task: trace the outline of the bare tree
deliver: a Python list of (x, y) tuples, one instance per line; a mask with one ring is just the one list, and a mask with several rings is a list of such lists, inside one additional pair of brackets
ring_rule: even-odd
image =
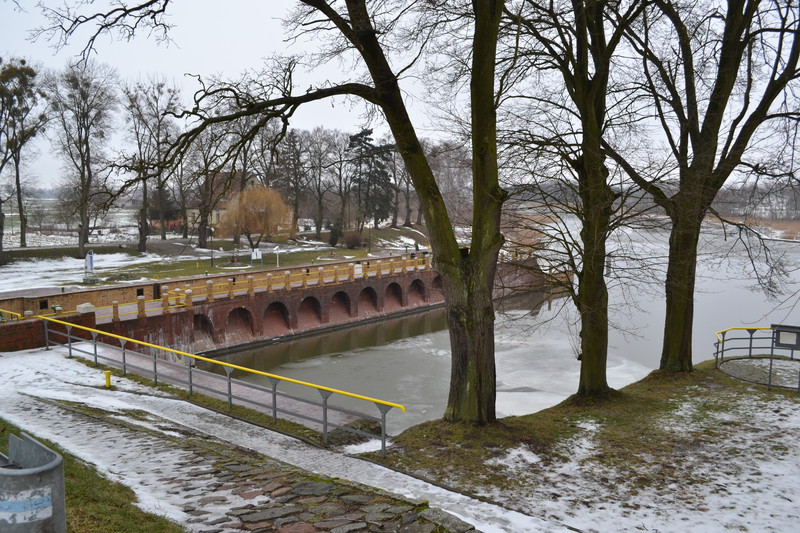
[[(409, 3), (391, 0), (378, 3), (355, 0), (333, 5), (323, 0), (304, 0), (290, 20), (295, 35), (313, 33), (323, 47), (323, 60), (346, 56), (365, 68), (367, 75), (336, 84), (324, 82), (300, 93), (292, 84), (295, 62), (284, 59), (273, 62), (274, 68), (258, 74), (250, 83), (213, 83), (197, 93), (192, 114), (202, 122), (183, 136), (172, 156), (180, 157), (203, 131), (215, 124), (229, 122), (247, 114), (260, 117), (252, 131), (253, 135), (274, 117), (290, 118), (298, 106), (312, 101), (347, 95), (362, 99), (381, 112), (389, 126), (419, 196), (444, 289), (452, 352), (450, 391), (444, 419), (486, 424), (496, 419), (495, 403), (496, 389), (492, 292), (498, 254), (504, 240), (499, 230), (501, 206), (507, 196), (498, 183), (496, 136), (497, 94), (495, 90), (496, 54), (503, 0)], [(415, 66), (435, 37), (445, 43), (457, 34), (470, 43), (468, 56), (473, 198), (473, 230), (469, 249), (461, 249), (440, 192), (405, 103), (401, 85), (408, 70)], [(118, 5), (104, 13), (82, 16), (74, 11), (50, 10), (58, 37), (67, 37), (84, 24), (96, 24), (94, 36), (114, 30), (129, 36), (138, 29), (165, 30), (164, 13), (170, 2), (154, 0), (133, 5)], [(224, 112), (233, 101), (237, 112)]]
[(321, 237), (325, 212), (325, 198), (332, 186), (330, 179), (332, 161), (333, 139), (334, 132), (318, 127), (307, 134), (309, 150), (308, 154), (309, 172), (309, 192), (314, 201), (315, 236), (318, 241)]
[(113, 121), (113, 113), (117, 104), (117, 86), (116, 73), (108, 66), (88, 61), (79, 65), (69, 66), (62, 72), (48, 76), (45, 83), (56, 131), (53, 141), (58, 151), (62, 154), (69, 176), (68, 186), (74, 191), (72, 207), (79, 220), (78, 252), (80, 257), (84, 256), (95, 211), (102, 203), (97, 199), (108, 195), (105, 185), (108, 165), (103, 160), (102, 141), (106, 139)]
[[(615, 83), (612, 67), (625, 31), (637, 18), (644, 4), (638, 0), (624, 4), (589, 1), (540, 2), (536, 0), (521, 2), (517, 11), (506, 13), (513, 22), (507, 63), (511, 65), (503, 77), (505, 84), (529, 77), (536, 82), (523, 87), (527, 92), (515, 92), (511, 96), (521, 104), (530, 104), (521, 111), (511, 108), (512, 118), (520, 127), (507, 133), (510, 144), (537, 150), (534, 157), (548, 158), (562, 178), (572, 183), (543, 194), (571, 192), (566, 198), (580, 222), (579, 244), (569, 231), (561, 238), (564, 256), (558, 265), (569, 266), (577, 279), (573, 300), (580, 315), (580, 350), (581, 370), (578, 395), (604, 395), (610, 391), (606, 377), (609, 325), (606, 273), (609, 236), (619, 222), (617, 216), (623, 189), (612, 187), (612, 171), (607, 163), (603, 145), (608, 129), (617, 122), (624, 95)], [(552, 229), (567, 230), (562, 224), (552, 224)], [(524, 53), (519, 53), (520, 42), (524, 43)]]
[(308, 160), (310, 147), (308, 138), (296, 130), (289, 130), (278, 146), (278, 181), (277, 185), (287, 199), (292, 210), (290, 233), (290, 238), (296, 237), (302, 197), (309, 181), (309, 164)]
[[(4, 62), (0, 57), (0, 174), (8, 161), (13, 164), (20, 237), (20, 247), (26, 247), (27, 219), (23, 190), (23, 181), (21, 175), (21, 165), (24, 151), (29, 147), (29, 142), (44, 129), (47, 120), (47, 116), (42, 105), (45, 96), (37, 80), (38, 72), (23, 59), (14, 59)], [(0, 224), (0, 240), (4, 229)]]
[(162, 239), (166, 238), (165, 199), (164, 191), (169, 171), (160, 165), (168, 148), (177, 135), (177, 127), (173, 118), (179, 107), (179, 94), (177, 88), (170, 85), (163, 79), (150, 78), (147, 82), (139, 82), (122, 88), (124, 107), (129, 136), (135, 148), (135, 153), (123, 155), (122, 167), (134, 171), (134, 178), (126, 181), (118, 194), (133, 187), (138, 187), (142, 201), (138, 221), (139, 235), (137, 248), (139, 252), (145, 252), (150, 225), (149, 218), (149, 188), (154, 180), (156, 190)]
[(790, 176), (796, 171), (797, 122), (800, 115), (797, 97), (800, 50), (800, 14), (796, 4), (773, 0), (732, 0), (724, 4), (708, 1), (688, 3), (653, 0), (639, 25), (626, 33), (641, 59), (637, 68), (644, 76), (640, 92), (649, 104), (647, 111), (658, 134), (648, 145), (664, 145), (662, 172), (653, 173), (651, 167), (641, 165), (642, 154), (626, 154), (625, 147), (606, 141), (604, 148), (668, 215), (672, 224), (666, 282), (666, 318), (660, 368), (675, 371), (692, 371), (692, 329), (694, 314), (694, 292), (700, 228), (718, 192), (730, 177), (738, 172), (753, 175)]

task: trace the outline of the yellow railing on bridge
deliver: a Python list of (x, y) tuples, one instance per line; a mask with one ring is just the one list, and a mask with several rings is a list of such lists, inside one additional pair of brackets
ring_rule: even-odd
[[(189, 296), (192, 303), (196, 301), (212, 301), (216, 299), (260, 292), (287, 291), (303, 288), (342, 284), (359, 279), (386, 276), (424, 270), (431, 268), (431, 256), (425, 253), (425, 257), (413, 258), (403, 256), (390, 258), (324, 266), (309, 265), (280, 271), (260, 271), (255, 274), (248, 274), (244, 277), (232, 275), (222, 282), (200, 278), (183, 281), (184, 286), (180, 288), (171, 288), (169, 283), (161, 284), (161, 299), (144, 300), (141, 296), (137, 302), (129, 302), (97, 307), (95, 311), (98, 320), (111, 318), (115, 320), (128, 315), (141, 315), (149, 310), (178, 308), (187, 306)], [(120, 311), (120, 307), (133, 306), (138, 306), (130, 311)], [(44, 316), (55, 316), (59, 313), (41, 315)]]

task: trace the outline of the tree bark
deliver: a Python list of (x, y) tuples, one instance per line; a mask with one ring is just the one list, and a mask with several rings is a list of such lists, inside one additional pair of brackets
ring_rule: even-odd
[[(581, 321), (580, 339), (581, 343), (581, 368), (578, 395), (603, 395), (609, 391), (606, 375), (608, 344), (608, 294), (605, 279), (606, 244), (608, 231), (613, 209), (613, 194), (606, 182), (608, 172), (596, 152), (592, 153), (592, 149), (584, 146), (583, 154), (590, 154), (583, 157), (578, 166), (581, 196), (583, 225), (580, 233), (583, 248), (582, 267), (578, 275), (579, 281), (577, 300)], [(585, 134), (584, 145), (593, 138), (599, 144), (599, 137)]]
[(660, 369), (664, 370), (689, 372), (693, 370), (692, 357), (692, 349), (695, 283), (699, 237), (702, 221), (705, 215), (705, 209), (684, 200), (682, 195), (674, 204), (674, 208), (671, 214), (672, 224), (669, 242), (669, 254), (665, 286), (666, 308), (664, 333)]
[(14, 158), (14, 165), (16, 189), (17, 207), (18, 209), (20, 236), (19, 240), (21, 249), (27, 247), (26, 237), (27, 229), (27, 217), (24, 206), (22, 194), (22, 187), (20, 169), (20, 158), (15, 156)]
[(148, 208), (148, 197), (147, 182), (146, 179), (142, 181), (142, 206), (139, 213), (138, 230), (139, 231), (137, 247), (138, 252), (142, 253), (146, 252), (146, 244), (149, 227), (147, 214)]

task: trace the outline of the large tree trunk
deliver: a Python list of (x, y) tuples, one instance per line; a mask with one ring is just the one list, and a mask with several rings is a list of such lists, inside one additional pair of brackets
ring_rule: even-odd
[(669, 254), (665, 287), (666, 309), (664, 334), (660, 366), (661, 370), (680, 371), (692, 371), (692, 344), (695, 280), (697, 260), (697, 249), (702, 222), (706, 210), (679, 200), (675, 204), (675, 209), (672, 215), (672, 226), (669, 243)]
[(602, 395), (609, 391), (606, 375), (608, 344), (608, 296), (604, 273), (606, 257), (606, 244), (613, 203), (613, 194), (606, 182), (607, 170), (599, 160), (590, 165), (586, 161), (597, 157), (584, 157), (584, 163), (588, 166), (578, 170), (582, 185), (581, 190), (583, 225), (580, 233), (583, 249), (582, 268), (579, 274), (578, 298), (578, 308), (581, 316), (580, 347), (581, 368), (578, 395)]
[(147, 213), (148, 209), (148, 193), (146, 180), (142, 180), (142, 205), (139, 213), (138, 230), (138, 237), (137, 250), (142, 253), (146, 252), (146, 245), (148, 230), (149, 230)]
[(321, 236), (324, 217), (324, 205), (321, 191), (317, 198), (317, 212), (315, 224), (315, 237), (317, 240), (321, 240)]
[(160, 240), (167, 240), (166, 233), (166, 208), (165, 204), (166, 200), (166, 191), (164, 185), (160, 184), (157, 188), (158, 200), (159, 215), (160, 229)]
[(4, 255), (3, 241), (4, 233), (4, 229), (5, 215), (2, 210), (2, 201), (0, 201), (0, 265), (5, 264)]
[(197, 230), (198, 234), (198, 247), (205, 249), (209, 248), (208, 243), (209, 226), (208, 221), (208, 214), (200, 214)]
[(18, 157), (14, 157), (14, 164), (16, 188), (16, 193), (19, 222), (20, 237), (19, 238), (19, 246), (23, 248), (27, 247), (26, 237), (27, 229), (27, 214), (26, 216), (23, 200), (21, 179), (20, 170), (20, 161)]
[(444, 419), (450, 421), (467, 421), (475, 423), (490, 423), (496, 420), (495, 402), (496, 398), (496, 380), (494, 334), (494, 315), (489, 278), (493, 278), (493, 272), (476, 271), (468, 275), (469, 279), (466, 284), (472, 290), (465, 290), (463, 285), (457, 293), (446, 291), (447, 320), (451, 346), (451, 374), (449, 394)]

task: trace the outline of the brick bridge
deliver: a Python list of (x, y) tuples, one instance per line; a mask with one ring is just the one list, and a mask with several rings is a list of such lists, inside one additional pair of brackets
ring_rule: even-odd
[[(99, 288), (65, 294), (40, 295), (16, 304), (20, 315), (35, 315), (31, 307), (55, 307), (60, 319), (130, 338), (193, 353), (295, 335), (440, 305), (444, 302), (440, 278), (432, 268), (430, 255), (419, 258), (399, 256), (352, 263), (343, 263), (280, 270), (261, 270), (243, 274), (173, 280), (165, 284)], [(22, 320), (13, 322), (24, 327), (13, 335), (0, 335), (0, 351), (22, 349), (43, 345), (43, 336), (34, 325), (39, 320)], [(13, 301), (0, 302), (0, 308), (9, 309)]]

